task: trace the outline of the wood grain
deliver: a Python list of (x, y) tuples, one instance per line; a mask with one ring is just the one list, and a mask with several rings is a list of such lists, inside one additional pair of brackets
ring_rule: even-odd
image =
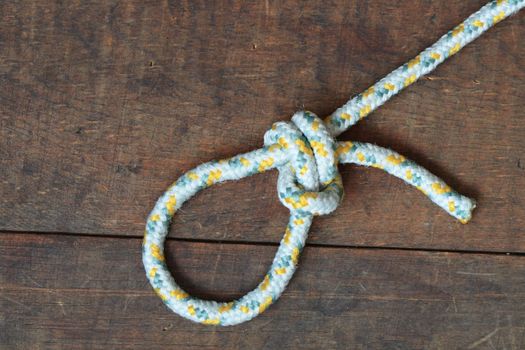
[[(141, 236), (146, 215), (165, 188), (180, 175), (203, 161), (229, 156), (261, 146), (264, 132), (274, 121), (287, 120), (302, 105), (324, 116), (435, 41), (438, 37), (481, 6), (486, 0), (404, 1), (261, 2), (117, 1), (64, 2), (50, 1), (4, 1), (0, 2), (0, 229), (16, 231), (39, 231)], [(334, 215), (316, 220), (309, 240), (318, 244), (525, 252), (525, 124), (522, 117), (525, 106), (525, 45), (525, 17), (523, 12), (497, 26), (422, 81), (417, 83), (341, 138), (373, 142), (390, 147), (421, 163), (460, 191), (479, 200), (472, 224), (462, 227), (416, 191), (377, 170), (342, 167), (347, 197)], [(173, 228), (173, 237), (260, 242), (278, 242), (288, 215), (275, 196), (275, 172), (208, 190), (183, 208)]]
[[(235, 327), (219, 328), (198, 325), (172, 314), (153, 292), (147, 281), (140, 260), (140, 239), (54, 235), (11, 234), (2, 236), (0, 245), (0, 348), (17, 349), (141, 348), (158, 349), (169, 347), (180, 349), (198, 348), (223, 349), (292, 349), (296, 348), (327, 349), (522, 349), (525, 345), (525, 259), (521, 256), (420, 252), (386, 249), (363, 249), (307, 247), (300, 263), (301, 267), (280, 300), (266, 312), (250, 322)], [(199, 296), (226, 300), (237, 297), (255, 287), (271, 262), (276, 247), (266, 245), (216, 244), (168, 241), (168, 262), (183, 287)]]

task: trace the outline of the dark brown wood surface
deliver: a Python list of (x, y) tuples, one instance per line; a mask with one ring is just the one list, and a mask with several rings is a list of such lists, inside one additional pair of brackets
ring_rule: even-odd
[[(145, 2), (139, 0), (123, 2), (57, 3), (51, 1), (3, 2), (0, 29), (2, 36), (0, 103), (2, 122), (1, 229), (142, 236), (144, 219), (158, 197), (175, 178), (200, 163), (261, 147), (263, 135), (274, 121), (286, 120), (302, 105), (324, 116), (423, 49), (481, 5), (485, 1), (401, 2), (396, 6), (387, 1), (315, 3), (193, 3)], [(520, 14), (493, 29), (419, 83), (415, 84), (341, 138), (371, 141), (398, 150), (438, 174), (453, 186), (480, 201), (473, 221), (468, 227), (458, 224), (419, 193), (379, 171), (342, 166), (347, 197), (335, 214), (315, 221), (310, 242), (341, 245), (415, 247), (470, 250), (525, 251), (525, 124), (522, 119), (525, 106), (525, 44), (525, 16)], [(174, 237), (247, 241), (278, 242), (287, 214), (276, 199), (274, 173), (212, 189), (185, 206), (173, 229)]]
[[(524, 279), (525, 229), (525, 13), (504, 21), (339, 138), (366, 141), (394, 149), (426, 167), (461, 192), (479, 201), (471, 224), (460, 225), (418, 192), (379, 170), (342, 166), (346, 197), (334, 214), (315, 219), (301, 267), (281, 300), (266, 313), (246, 325), (226, 329), (206, 328), (185, 321), (169, 312), (150, 290), (140, 264), (140, 241), (146, 217), (158, 197), (179, 175), (201, 163), (261, 147), (264, 133), (275, 121), (288, 120), (297, 109), (305, 107), (323, 117), (419, 52), (484, 4), (486, 0), (412, 1), (168, 1), (0, 1), (0, 325), (0, 348), (269, 348), (310, 348), (463, 349), (520, 349), (525, 347)], [(197, 195), (179, 211), (170, 233), (170, 252), (176, 275), (190, 291), (209, 297), (231, 298), (255, 286), (270, 262), (287, 220), (287, 210), (277, 201), (275, 171), (234, 182), (219, 185)]]
[[(522, 257), (490, 254), (461, 254), (441, 252), (423, 252), (383, 249), (307, 247), (300, 263), (300, 269), (282, 298), (266, 312), (250, 322), (236, 327), (218, 328), (195, 324), (172, 315), (153, 292), (144, 276), (140, 253), (140, 239), (13, 234), (0, 241), (0, 307), (3, 313), (1, 344), (6, 348), (27, 349), (38, 343), (43, 348), (152, 348), (291, 349), (297, 348), (380, 349), (522, 349), (525, 345), (525, 261)], [(224, 300), (237, 297), (255, 287), (263, 276), (276, 250), (275, 246), (170, 241), (168, 245), (168, 263), (185, 288), (196, 295)]]

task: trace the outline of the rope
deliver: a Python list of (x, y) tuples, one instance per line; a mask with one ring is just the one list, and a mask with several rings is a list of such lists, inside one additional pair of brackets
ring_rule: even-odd
[[(249, 320), (261, 313), (279, 298), (295, 271), (300, 253), (304, 246), (313, 216), (329, 214), (336, 209), (343, 195), (342, 181), (337, 167), (339, 163), (369, 166), (381, 169), (417, 188), (448, 213), (463, 223), (468, 222), (475, 205), (474, 201), (456, 192), (436, 176), (402, 156), (392, 151), (372, 144), (356, 142), (337, 142), (334, 138), (366, 116), (404, 88), (432, 70), (495, 24), (525, 7), (525, 0), (496, 0), (490, 2), (413, 59), (392, 72), (361, 94), (357, 95), (323, 121), (310, 111), (298, 111), (292, 118), (291, 122), (277, 122), (264, 136), (264, 147), (232, 158), (201, 164), (178, 179), (158, 200), (147, 221), (142, 249), (144, 266), (149, 280), (155, 291), (169, 308), (181, 316), (199, 323), (215, 325), (235, 325)], [(275, 168), (279, 171), (277, 187), (279, 200), (290, 210), (290, 218), (283, 237), (271, 266), (263, 280), (255, 289), (239, 299), (231, 302), (219, 302), (192, 297), (176, 284), (167, 267), (164, 255), (164, 243), (172, 217), (182, 204), (199, 191), (217, 183), (230, 180), (235, 180)]]

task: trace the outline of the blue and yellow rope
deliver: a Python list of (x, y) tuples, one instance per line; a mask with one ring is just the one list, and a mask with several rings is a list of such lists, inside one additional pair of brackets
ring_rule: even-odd
[[(328, 214), (336, 209), (343, 195), (343, 187), (337, 165), (341, 163), (349, 163), (380, 168), (419, 189), (435, 203), (463, 223), (468, 222), (475, 205), (474, 201), (457, 193), (436, 176), (397, 153), (371, 144), (355, 142), (336, 142), (334, 138), (370, 113), (400, 91), (434, 69), (438, 65), (498, 22), (525, 7), (525, 0), (495, 0), (486, 5), (409, 62), (400, 67), (348, 102), (323, 121), (311, 112), (299, 111), (292, 117), (292, 121), (275, 123), (265, 135), (263, 148), (227, 159), (205, 163), (188, 172), (178, 179), (158, 200), (147, 221), (143, 244), (143, 261), (149, 281), (156, 292), (167, 306), (179, 315), (196, 322), (213, 325), (235, 325), (249, 320), (261, 313), (280, 296), (294, 273), (314, 215)], [(192, 297), (178, 286), (168, 270), (164, 256), (164, 243), (172, 217), (184, 202), (201, 190), (220, 182), (238, 179), (275, 168), (279, 169), (278, 187), (279, 200), (290, 210), (291, 215), (283, 237), (271, 266), (261, 283), (255, 289), (236, 301), (221, 303)]]

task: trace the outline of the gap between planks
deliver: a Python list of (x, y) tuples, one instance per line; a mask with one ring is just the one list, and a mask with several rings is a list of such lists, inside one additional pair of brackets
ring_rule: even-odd
[[(475, 254), (503, 256), (525, 256), (525, 252), (512, 251), (510, 252), (497, 251), (475, 250), (448, 249), (430, 248), (416, 248), (389, 246), (348, 245), (312, 243), (307, 242), (305, 247), (318, 248), (349, 249), (378, 250), (393, 251), (425, 252), (434, 253), (469, 254)], [(142, 236), (135, 236), (112, 234), (75, 233), (67, 232), (28, 231), (4, 230), (0, 230), (0, 234), (17, 234), (38, 235), (73, 236), (81, 238), (103, 238), (114, 239), (143, 240)], [(166, 241), (174, 241), (194, 243), (220, 244), (223, 245), (241, 245), (264, 246), (272, 246), (277, 248), (278, 242), (243, 241), (235, 240), (224, 240), (181, 238), (167, 237)]]

